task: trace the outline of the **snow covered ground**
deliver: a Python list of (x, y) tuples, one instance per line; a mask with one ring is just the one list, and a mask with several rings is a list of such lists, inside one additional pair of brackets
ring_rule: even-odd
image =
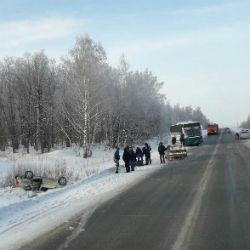
[(4, 179), (14, 168), (20, 167), (34, 171), (48, 168), (49, 167), (53, 170), (63, 164), (70, 173), (72, 181), (65, 187), (48, 191), (44, 193), (40, 193), (35, 196), (30, 192), (26, 192), (19, 188), (5, 187), (7, 188), (0, 188), (0, 249), (16, 249), (23, 244), (60, 225), (84, 210), (91, 212), (101, 203), (111, 198), (145, 178), (154, 171), (160, 168), (157, 150), (159, 140), (155, 139), (150, 142), (153, 151), (152, 156), (153, 164), (149, 166), (137, 167), (135, 172), (125, 173), (125, 168), (121, 165), (119, 174), (114, 174), (114, 169), (113, 156), (114, 150), (106, 150), (102, 147), (94, 147), (92, 158), (86, 159), (76, 156), (73, 149), (64, 149), (58, 150), (42, 155), (32, 153), (28, 155), (21, 153), (13, 154), (8, 152), (0, 156), (0, 178)]
[(106, 169), (111, 167), (113, 160), (113, 150), (106, 149), (100, 146), (96, 146), (93, 151), (93, 157), (85, 159), (80, 156), (76, 156), (77, 153), (75, 152), (74, 148), (66, 148), (58, 150), (53, 151), (49, 153), (41, 154), (37, 154), (36, 152), (32, 152), (28, 154), (21, 152), (13, 154), (11, 151), (7, 151), (4, 155), (0, 156), (0, 183), (3, 181), (7, 174), (12, 174), (14, 178), (13, 167), (15, 168), (15, 173), (22, 174), (27, 170), (33, 171), (35, 175), (40, 175), (44, 176), (48, 175), (55, 178), (59, 175), (63, 175), (72, 183), (76, 181), (101, 172)]
[(106, 170), (101, 173), (67, 187), (61, 189), (57, 189), (44, 193), (38, 195), (32, 198), (28, 198), (28, 194), (20, 189), (6, 189), (0, 193), (1, 201), (6, 204), (0, 208), (0, 225), (1, 223), (0, 234), (1, 238), (0, 245), (0, 249), (16, 249), (21, 245), (29, 240), (31, 240), (65, 222), (85, 209), (91, 213), (98, 204), (107, 200), (130, 187), (147, 176), (155, 170), (160, 168), (159, 164), (137, 168), (135, 172), (126, 174), (123, 167), (120, 174), (116, 174), (111, 170)]
[[(84, 159), (76, 156), (73, 149), (63, 149), (41, 155), (33, 154), (27, 155), (22, 153), (5, 155), (0, 157), (0, 172), (2, 177), (8, 174), (14, 168), (18, 165), (32, 170), (50, 167), (54, 169), (63, 163), (71, 174), (72, 181), (65, 187), (52, 190), (38, 194), (33, 197), (31, 192), (26, 192), (21, 189), (8, 187), (4, 188), (0, 188), (0, 249), (15, 249), (43, 234), (68, 221), (73, 217), (85, 211), (89, 215), (102, 203), (131, 187), (148, 176), (155, 171), (168, 165), (160, 165), (157, 147), (160, 139), (156, 139), (149, 142), (152, 148), (152, 158), (153, 164), (148, 166), (137, 167), (135, 172), (125, 173), (125, 168), (121, 165), (119, 174), (114, 174), (114, 169), (113, 156), (114, 150), (104, 150), (104, 148), (98, 147), (94, 148), (92, 157), (88, 159)], [(166, 145), (170, 138), (162, 139)], [(192, 154), (192, 149), (189, 149), (189, 154)]]
[(14, 169), (15, 165), (15, 163), (13, 162), (0, 162), (0, 181), (5, 179), (6, 175), (13, 169)]

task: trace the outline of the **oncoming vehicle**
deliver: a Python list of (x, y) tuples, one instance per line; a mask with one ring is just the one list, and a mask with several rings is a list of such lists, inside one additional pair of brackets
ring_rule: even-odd
[(241, 129), (238, 134), (239, 134), (239, 139), (249, 139), (250, 137), (250, 130), (248, 129)]
[(219, 128), (218, 124), (214, 123), (209, 123), (207, 127), (207, 135), (217, 135), (219, 132)]
[(202, 143), (203, 140), (202, 135), (201, 126), (199, 122), (189, 121), (185, 122), (179, 122), (176, 124), (171, 126), (170, 129), (172, 139), (174, 136), (178, 142), (179, 141), (181, 140), (181, 136), (183, 136), (183, 145), (186, 146), (197, 146)]
[(31, 190), (34, 191), (46, 191), (49, 189), (53, 189), (59, 187), (61, 187), (67, 185), (67, 181), (66, 177), (62, 176), (57, 179), (50, 178), (38, 176), (34, 176), (33, 172), (31, 171), (25, 171), (25, 174), (22, 176), (19, 175), (15, 176), (15, 181), (16, 187), (20, 187), (27, 191)]

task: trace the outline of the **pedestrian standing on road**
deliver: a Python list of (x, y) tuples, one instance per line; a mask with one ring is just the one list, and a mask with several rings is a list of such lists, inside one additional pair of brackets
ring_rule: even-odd
[(174, 146), (176, 143), (176, 137), (172, 137), (172, 145)]
[(239, 133), (236, 133), (235, 135), (235, 139), (238, 140), (240, 139)]
[(148, 143), (145, 143), (145, 145), (149, 152), (149, 164), (153, 163), (152, 162), (151, 157), (151, 148)]
[(119, 148), (117, 145), (116, 150), (114, 154), (114, 160), (116, 168), (116, 173), (120, 172), (119, 171), (119, 161), (120, 159)]
[(134, 151), (132, 146), (130, 146), (129, 149), (129, 164), (131, 168), (131, 171), (134, 171), (136, 160), (136, 153)]
[(129, 148), (127, 145), (124, 149), (123, 156), (124, 157), (122, 157), (125, 164), (126, 171), (127, 173), (130, 172), (130, 161)]
[(182, 132), (180, 138), (181, 145), (184, 145), (184, 134)]
[(137, 147), (136, 150), (136, 160), (139, 165), (143, 165), (143, 152), (141, 148), (139, 147)]
[(162, 144), (164, 143), (160, 142), (158, 147), (158, 151), (160, 156), (160, 161), (161, 165), (163, 163), (165, 163), (165, 153), (166, 147)]
[(145, 145), (143, 148), (143, 153), (145, 156), (145, 165), (151, 164), (151, 151), (150, 153), (151, 149), (151, 148), (148, 144), (148, 143), (143, 144)]

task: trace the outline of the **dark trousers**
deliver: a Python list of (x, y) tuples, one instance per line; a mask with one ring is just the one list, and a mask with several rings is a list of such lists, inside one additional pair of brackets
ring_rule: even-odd
[(160, 154), (160, 160), (161, 164), (164, 163), (165, 163), (165, 155), (164, 154)]
[(119, 170), (119, 160), (115, 160), (116, 172), (117, 174)]
[(130, 172), (130, 162), (129, 161), (125, 161), (125, 164), (126, 172)]
[(146, 162), (145, 165), (151, 164), (151, 160), (150, 156), (146, 156), (145, 158)]
[(129, 163), (131, 167), (131, 171), (134, 171), (135, 165), (135, 161), (130, 161), (130, 163)]

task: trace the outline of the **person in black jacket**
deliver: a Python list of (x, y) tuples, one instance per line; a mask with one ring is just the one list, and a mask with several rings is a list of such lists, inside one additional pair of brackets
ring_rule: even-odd
[(183, 133), (181, 133), (180, 139), (181, 145), (184, 145), (185, 139), (185, 138)]
[(143, 148), (143, 153), (145, 156), (145, 161), (146, 161), (145, 165), (151, 164), (151, 151), (150, 153), (151, 149), (151, 148), (148, 144), (148, 143), (143, 144), (145, 145)]
[(116, 150), (114, 154), (114, 158), (113, 158), (115, 163), (116, 169), (116, 173), (120, 172), (119, 171), (119, 161), (120, 159), (119, 148), (117, 145)]
[(137, 147), (136, 150), (136, 158), (137, 162), (142, 162), (143, 165), (143, 153), (141, 148), (139, 147)]
[(160, 156), (160, 160), (161, 164), (164, 163), (165, 163), (165, 153), (166, 147), (162, 144), (164, 143), (160, 142), (158, 147), (158, 151)]
[(125, 164), (126, 171), (127, 173), (130, 172), (130, 161), (129, 148), (127, 145), (124, 149), (123, 156), (124, 157), (122, 157)]
[(174, 146), (176, 143), (176, 137), (172, 137), (172, 145)]
[(134, 171), (136, 160), (136, 153), (134, 151), (132, 146), (130, 146), (129, 149), (129, 166), (131, 167), (131, 171)]

